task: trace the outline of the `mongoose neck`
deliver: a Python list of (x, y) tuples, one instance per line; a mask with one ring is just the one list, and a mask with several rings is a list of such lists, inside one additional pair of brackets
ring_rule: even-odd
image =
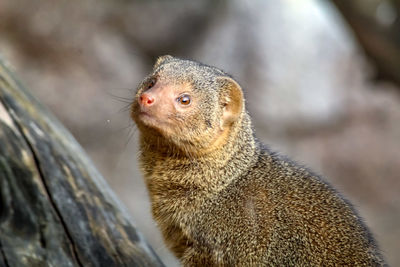
[(141, 137), (141, 151), (140, 158), (145, 176), (149, 179), (152, 184), (162, 185), (161, 181), (156, 182), (158, 170), (163, 170), (163, 175), (159, 176), (165, 180), (165, 170), (171, 170), (171, 174), (167, 183), (176, 183), (182, 185), (191, 187), (195, 186), (200, 191), (203, 189), (208, 192), (221, 190), (237, 177), (246, 172), (254, 163), (257, 158), (258, 146), (254, 136), (249, 116), (245, 111), (240, 121), (232, 126), (223, 143), (206, 152), (208, 153), (197, 154), (182, 150), (169, 143), (160, 136), (154, 136), (150, 140), (143, 135)]

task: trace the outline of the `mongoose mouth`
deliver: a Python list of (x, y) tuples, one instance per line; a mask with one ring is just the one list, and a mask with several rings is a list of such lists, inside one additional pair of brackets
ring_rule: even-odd
[(155, 128), (161, 130), (165, 130), (169, 128), (170, 128), (171, 124), (166, 121), (156, 117), (148, 112), (142, 111), (140, 111), (137, 117), (139, 122), (140, 121), (143, 124), (148, 127)]
[(141, 111), (140, 111), (138, 116), (142, 119), (148, 117), (152, 118), (152, 116), (147, 113), (149, 112)]
[(152, 115), (147, 112), (143, 111), (140, 111), (137, 117), (138, 117), (139, 121), (140, 121), (146, 125), (150, 125), (149, 126), (153, 124), (159, 123), (159, 121)]

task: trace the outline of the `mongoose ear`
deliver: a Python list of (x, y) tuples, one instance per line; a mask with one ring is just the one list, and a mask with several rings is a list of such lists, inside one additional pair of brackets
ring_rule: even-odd
[(173, 57), (169, 55), (163, 55), (165, 56), (161, 56), (157, 58), (156, 62), (153, 67), (154, 70), (164, 63), (172, 59), (173, 59)]
[(220, 86), (220, 99), (222, 102), (223, 109), (222, 122), (221, 126), (223, 127), (229, 125), (238, 120), (238, 119), (242, 113), (244, 106), (244, 102), (243, 93), (241, 88), (239, 84), (230, 77), (218, 77), (217, 80)]

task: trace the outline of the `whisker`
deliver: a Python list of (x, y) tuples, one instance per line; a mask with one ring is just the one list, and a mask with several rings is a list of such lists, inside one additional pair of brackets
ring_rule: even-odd
[(118, 110), (118, 114), (119, 113), (125, 112), (130, 110), (132, 103), (133, 102), (130, 102), (128, 103)]
[(131, 124), (131, 128), (130, 126), (128, 133), (128, 137), (127, 141), (126, 141), (124, 146), (125, 148), (126, 150), (126, 148), (134, 135), (135, 135), (137, 128), (135, 124)]
[(108, 95), (115, 100), (126, 103), (131, 103), (133, 99), (133, 97), (126, 97), (115, 95), (109, 92), (106, 92), (107, 94)]
[(119, 133), (128, 129), (134, 127), (133, 123), (132, 123), (128, 124), (128, 125), (112, 131), (110, 132), (113, 134)]

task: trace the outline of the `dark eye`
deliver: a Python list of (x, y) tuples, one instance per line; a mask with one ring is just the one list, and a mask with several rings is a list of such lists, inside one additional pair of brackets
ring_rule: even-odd
[(180, 96), (177, 99), (178, 102), (182, 105), (186, 106), (190, 104), (191, 103), (191, 99), (189, 95), (185, 94)]
[(146, 85), (146, 89), (150, 89), (151, 88), (156, 84), (157, 80), (156, 78), (151, 78), (147, 83)]

